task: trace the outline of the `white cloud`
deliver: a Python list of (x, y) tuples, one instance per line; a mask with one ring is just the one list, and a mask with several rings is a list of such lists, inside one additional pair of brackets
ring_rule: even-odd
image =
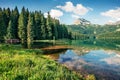
[(84, 15), (90, 10), (88, 9), (81, 4), (77, 4), (73, 11), (73, 13), (80, 15)]
[(44, 13), (44, 17), (47, 18), (48, 14), (49, 13)]
[[(63, 12), (59, 10), (53, 9), (51, 9), (50, 12), (51, 17), (54, 18), (59, 19), (59, 16), (60, 18), (63, 14)], [(45, 18), (47, 18), (48, 14), (49, 13), (44, 13)]]
[(77, 4), (75, 7), (72, 2), (65, 2), (67, 3), (63, 6), (59, 5), (61, 6), (55, 6), (58, 8), (63, 10), (67, 12), (71, 12), (78, 15), (85, 15), (88, 11), (92, 10), (91, 11), (94, 9), (88, 7), (88, 8), (82, 5), (83, 4)]
[(72, 2), (65, 2), (67, 3), (63, 6), (58, 6), (56, 7), (66, 11), (67, 12), (72, 12), (74, 10), (74, 6)]
[(116, 9), (112, 9), (105, 12), (102, 12), (101, 15), (104, 16), (112, 18), (118, 20), (120, 20), (120, 7)]
[(80, 18), (80, 16), (72, 14), (71, 16), (76, 19)]
[(110, 20), (107, 21), (110, 23), (112, 23), (116, 21)]
[(63, 12), (59, 10), (53, 9), (51, 9), (50, 14), (52, 18), (58, 18), (62, 16), (63, 16)]

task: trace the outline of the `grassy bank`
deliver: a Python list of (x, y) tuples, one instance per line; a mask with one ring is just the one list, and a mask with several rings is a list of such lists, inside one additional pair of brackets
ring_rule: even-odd
[(69, 70), (66, 68), (62, 66), (56, 62), (47, 58), (47, 57), (41, 54), (43, 52), (40, 50), (36, 49), (32, 50), (34, 49), (22, 49), (20, 45), (10, 45), (0, 44), (0, 80), (94, 80), (94, 77), (92, 76), (88, 76), (87, 78), (83, 78), (81, 75)]

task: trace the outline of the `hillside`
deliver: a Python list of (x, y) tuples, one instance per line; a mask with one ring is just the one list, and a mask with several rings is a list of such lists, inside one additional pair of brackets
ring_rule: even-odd
[(111, 32), (118, 31), (120, 29), (120, 25), (102, 25), (88, 24), (84, 25), (80, 24), (78, 25), (68, 25), (67, 27), (69, 31), (76, 32), (84, 34), (97, 34), (95, 35), (99, 34)]

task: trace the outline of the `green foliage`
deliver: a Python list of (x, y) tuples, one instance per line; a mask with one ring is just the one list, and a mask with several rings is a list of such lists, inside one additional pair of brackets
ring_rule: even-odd
[(12, 12), (11, 15), (11, 19), (13, 27), (13, 31), (15, 32), (11, 33), (15, 35), (14, 38), (17, 39), (18, 37), (18, 21), (19, 15), (18, 8), (16, 6), (15, 8)]
[(119, 31), (120, 27), (120, 25), (97, 25), (91, 24), (87, 25), (83, 25), (79, 24), (81, 25), (68, 25), (67, 27), (69, 31), (70, 35), (69, 33), (69, 37), (71, 35), (73, 39), (76, 39), (76, 35), (78, 40), (79, 39), (83, 39), (83, 36), (85, 36), (84, 40), (85, 39), (89, 39), (87, 38), (91, 39), (92, 38), (93, 39), (97, 37), (98, 38), (102, 38), (106, 35), (107, 38), (107, 35), (110, 35), (114, 37), (115, 38), (116, 36), (116, 39), (118, 35), (119, 36), (116, 32), (117, 31)]
[(47, 33), (46, 38), (47, 39), (52, 39), (52, 19), (48, 11), (48, 15), (46, 21), (46, 35)]
[(46, 38), (47, 33), (46, 35), (46, 29), (45, 25), (46, 19), (45, 19), (43, 14), (42, 13), (40, 18), (41, 20), (41, 37), (42, 41), (43, 39), (47, 39)]
[(4, 41), (4, 37), (6, 32), (6, 26), (5, 25), (3, 13), (1, 7), (0, 9), (0, 43), (3, 39)]
[(13, 25), (12, 21), (10, 20), (7, 30), (7, 33), (5, 37), (6, 41), (8, 39), (14, 39), (15, 37)]
[(105, 41), (119, 44), (120, 42), (120, 31), (116, 31), (114, 32), (110, 32), (101, 34), (97, 36), (97, 39)]
[(24, 7), (23, 7), (19, 17), (19, 21), (18, 30), (19, 37), (21, 40), (21, 44), (22, 42), (23, 47), (27, 47), (27, 42), (26, 44), (27, 38), (27, 26), (28, 16), (27, 12)]
[(89, 39), (89, 36), (87, 35), (75, 32), (71, 32), (73, 33), (71, 35), (73, 40), (80, 40), (78, 39), (82, 40), (86, 40)]
[(34, 37), (34, 27), (35, 29), (34, 25), (35, 27), (34, 16), (31, 12), (29, 15), (29, 18), (27, 28), (27, 46), (28, 48), (32, 48)]
[(9, 8), (5, 9), (4, 7), (3, 12), (4, 20), (6, 29), (7, 29), (9, 21), (11, 17), (11, 12)]
[(35, 14), (35, 25), (34, 23), (35, 27), (35, 31), (34, 29), (35, 34), (35, 38), (33, 39), (37, 40), (41, 39), (41, 12), (35, 11), (34, 16)]
[[(14, 11), (12, 11), (10, 17), (8, 17), (9, 20), (9, 23), (7, 28), (7, 32), (6, 33), (5, 39), (17, 39), (18, 38), (18, 17), (19, 17), (19, 13), (17, 7), (15, 7)], [(7, 19), (7, 15), (9, 15), (9, 14), (6, 14), (6, 19), (5, 20)], [(4, 22), (7, 24), (7, 21)], [(9, 12), (9, 11), (6, 11)], [(9, 9), (8, 9), (9, 10)]]
[(55, 19), (53, 19), (53, 23), (52, 28), (53, 39), (58, 39), (58, 31), (57, 26), (60, 26), (59, 21)]
[[(4, 7), (4, 10), (0, 9), (0, 23), (1, 21), (0, 26), (1, 24), (0, 29), (1, 29), (0, 34), (0, 40), (4, 40), (4, 36), (7, 39), (20, 39), (21, 43), (24, 46), (22, 47), (27, 47), (27, 34), (28, 36), (27, 31), (28, 19), (28, 15), (30, 14), (28, 10), (23, 7), (21, 12), (19, 15), (18, 9), (16, 6), (15, 9), (10, 11), (10, 9), (9, 8), (5, 9)], [(44, 39), (50, 40), (54, 39), (55, 40), (59, 39), (68, 38), (68, 31), (65, 25), (61, 25), (59, 21), (60, 20), (55, 19), (54, 20), (48, 12), (48, 16), (49, 17), (45, 18), (42, 12), (41, 14), (41, 11), (34, 11), (36, 12), (32, 12), (34, 16), (35, 20), (34, 21), (34, 27), (32, 31), (34, 31), (34, 35), (33, 40), (46, 40)]]
[(86, 79), (87, 80), (96, 80), (96, 79), (94, 75), (88, 75)]

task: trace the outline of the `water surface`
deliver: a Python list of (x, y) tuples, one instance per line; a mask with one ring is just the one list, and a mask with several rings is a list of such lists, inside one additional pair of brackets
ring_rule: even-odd
[(68, 65), (67, 66), (67, 67), (73, 70), (75, 70), (82, 73), (83, 74), (95, 74), (99, 80), (120, 80), (120, 55), (115, 52), (111, 51), (97, 50), (92, 50), (89, 52), (83, 55), (78, 55), (81, 53), (76, 53), (76, 51), (72, 50), (67, 50), (64, 54), (60, 54), (58, 61), (59, 62), (62, 64)]
[(64, 52), (60, 54), (59, 55), (58, 62), (62, 64), (64, 64), (70, 69), (74, 70), (83, 74), (83, 75), (88, 74), (94, 74), (96, 76), (97, 80), (120, 80), (120, 50), (119, 52), (120, 48), (120, 47), (118, 43), (109, 42), (101, 41), (73, 41), (72, 43), (71, 41), (71, 46), (73, 46), (73, 49), (69, 49)]
[[(54, 50), (54, 44), (53, 46), (52, 44), (53, 48), (51, 50), (53, 51), (49, 51), (47, 52), (51, 52), (54, 54), (49, 54), (52, 56), (52, 60), (54, 58), (56, 60), (60, 63), (66, 65), (69, 69), (74, 70), (81, 73), (81, 74), (85, 75), (90, 74), (94, 74), (96, 76), (97, 80), (120, 80), (120, 42), (118, 41), (108, 42), (110, 41), (85, 41), (76, 40), (72, 41), (64, 41), (65, 44), (61, 44), (62, 46), (66, 45), (68, 46), (68, 50), (67, 48), (63, 49)], [(57, 46), (61, 45), (59, 43), (59, 45), (56, 43)], [(63, 50), (65, 51), (62, 51)], [(55, 54), (54, 52), (55, 51)]]

